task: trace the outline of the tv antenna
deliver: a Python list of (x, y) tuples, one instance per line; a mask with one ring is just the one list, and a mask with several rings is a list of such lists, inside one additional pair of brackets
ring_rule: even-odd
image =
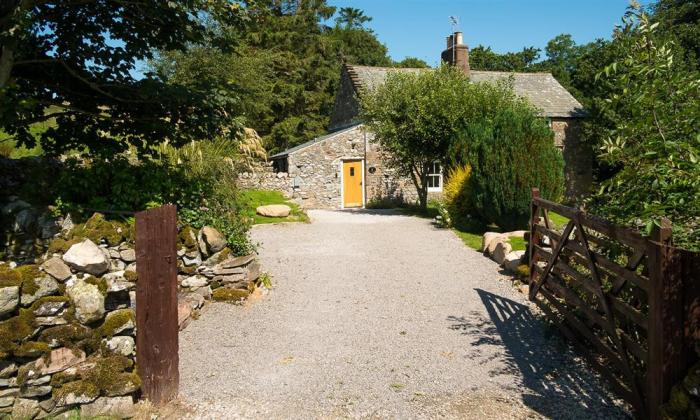
[(449, 20), (452, 27), (452, 32), (454, 33), (455, 31), (456, 33), (459, 28), (459, 20), (457, 17), (453, 16), (449, 16)]

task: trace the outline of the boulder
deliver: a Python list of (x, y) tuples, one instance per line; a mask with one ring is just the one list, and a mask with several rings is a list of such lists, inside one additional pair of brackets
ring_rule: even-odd
[(495, 237), (488, 243), (487, 248), (485, 248), (485, 251), (488, 255), (493, 256), (494, 251), (495, 253), (496, 248), (500, 243), (507, 242), (507, 238), (499, 234), (499, 235)]
[(525, 254), (525, 251), (512, 251), (506, 255), (505, 259), (503, 264), (505, 269), (515, 273), (518, 267), (521, 263), (522, 259)]
[(122, 397), (103, 397), (97, 398), (94, 402), (81, 406), (81, 418), (93, 418), (102, 417), (123, 419), (132, 418), (135, 414), (135, 406), (132, 397), (128, 396)]
[(125, 356), (130, 356), (134, 354), (135, 346), (135, 342), (133, 338), (129, 336), (116, 336), (104, 341), (107, 348), (111, 351), (117, 354)]
[(135, 262), (136, 260), (135, 250), (133, 249), (125, 249), (121, 251), (120, 250), (119, 255), (122, 260), (127, 263)]
[(252, 262), (247, 268), (247, 277), (248, 281), (255, 281), (259, 278), (261, 273), (261, 269), (260, 264), (256, 261), (257, 262)]
[(6, 287), (0, 288), (0, 316), (3, 316), (7, 314), (12, 313), (16, 309), (20, 302), (20, 298), (19, 293), (20, 290), (18, 286), (12, 286), (10, 287)]
[(227, 243), (226, 238), (217, 230), (208, 226), (206, 226), (201, 229), (199, 234), (206, 249), (207, 255), (213, 254), (222, 250), (226, 247)]
[(181, 286), (183, 287), (194, 288), (203, 287), (207, 285), (209, 280), (205, 277), (197, 275), (186, 278), (182, 281)]
[(504, 263), (506, 255), (508, 255), (512, 250), (512, 246), (508, 242), (502, 241), (497, 244), (495, 249), (492, 255), (493, 260), (497, 262), (500, 266)]
[(481, 250), (485, 252), (487, 252), (489, 246), (492, 240), (496, 238), (502, 237), (502, 234), (495, 232), (487, 232), (483, 234)]
[(135, 283), (131, 282), (126, 279), (124, 275), (126, 271), (117, 271), (106, 274), (101, 278), (107, 283), (107, 289), (108, 293), (111, 293), (132, 290), (136, 287)]
[(206, 287), (201, 287), (195, 290), (194, 293), (201, 295), (204, 299), (209, 300), (211, 299), (212, 295), (212, 290), (211, 286), (204, 286)]
[(182, 258), (184, 265), (187, 266), (199, 265), (202, 263), (202, 259), (200, 253), (197, 251), (190, 251), (185, 254)]
[(271, 205), (260, 206), (256, 208), (256, 214), (267, 217), (286, 217), (290, 215), (291, 209), (289, 206), (281, 204), (275, 204)]
[(72, 276), (71, 271), (69, 267), (64, 262), (61, 258), (57, 257), (52, 257), (41, 265), (41, 269), (55, 279), (61, 282), (68, 280)]
[(76, 317), (81, 323), (86, 324), (100, 319), (104, 316), (105, 310), (105, 299), (97, 286), (87, 283), (82, 279), (78, 279), (75, 283), (66, 289), (68, 295), (75, 305), (75, 313)]
[(509, 238), (512, 237), (518, 237), (523, 238), (524, 236), (528, 231), (524, 230), (516, 230), (518, 231), (514, 231), (503, 233), (503, 235)]
[(34, 279), (34, 283), (36, 284), (37, 288), (32, 294), (28, 294), (22, 293), (20, 299), (20, 303), (24, 306), (30, 305), (40, 298), (52, 295), (59, 291), (59, 286), (57, 282), (51, 276), (47, 276)]
[(103, 250), (98, 247), (95, 243), (88, 239), (87, 239), (70, 247), (68, 251), (63, 256), (63, 260), (71, 267), (77, 271), (83, 272), (98, 276), (109, 270), (110, 266), (110, 262), (108, 257)]

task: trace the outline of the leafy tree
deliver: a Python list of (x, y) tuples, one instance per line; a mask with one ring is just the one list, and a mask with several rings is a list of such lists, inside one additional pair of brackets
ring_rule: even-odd
[(653, 13), (652, 20), (661, 24), (659, 29), (664, 33), (671, 36), (676, 40), (678, 44), (688, 55), (689, 60), (694, 63), (696, 68), (700, 70), (700, 1), (696, 0), (660, 0), (652, 6)]
[(402, 60), (394, 63), (394, 67), (403, 68), (431, 68), (424, 60), (414, 57), (407, 57)]
[(523, 48), (522, 52), (499, 54), (493, 51), (488, 47), (480, 45), (470, 50), (470, 65), (473, 70), (502, 71), (524, 72), (529, 71), (539, 58), (540, 50), (533, 47)]
[(505, 230), (524, 229), (527, 225), (530, 210), (531, 188), (538, 187), (545, 198), (558, 201), (564, 191), (564, 164), (562, 154), (555, 146), (551, 129), (535, 108), (523, 100), (515, 98), (509, 85), (481, 86), (475, 93), (484, 106), (483, 115), (475, 114), (467, 121), (459, 147), (467, 150), (463, 153), (472, 170), (469, 182), (469, 199), (468, 208), (473, 208), (473, 216), (486, 224), (494, 223)]
[(224, 0), (192, 0), (177, 2), (149, 0), (134, 2), (98, 0), (34, 1), (8, 0), (0, 6), (0, 127), (20, 145), (33, 147), (36, 140), (29, 131), (32, 124), (52, 120), (56, 123), (40, 136), (44, 151), (55, 154), (74, 149), (110, 154), (121, 151), (131, 145), (143, 150), (149, 145), (167, 140), (176, 145), (235, 127), (230, 98), (213, 94), (209, 90), (190, 89), (180, 85), (166, 84), (149, 74), (140, 80), (133, 75), (138, 61), (151, 58), (155, 49), (181, 50), (189, 43), (202, 41), (209, 33), (199, 16), (211, 16), (233, 27), (241, 25), (245, 16), (239, 6)]
[(408, 73), (394, 72), (389, 74), (385, 83), (372, 92), (368, 92), (360, 98), (362, 105), (361, 117), (371, 131), (376, 134), (376, 139), (386, 154), (387, 164), (397, 170), (400, 174), (411, 178), (418, 192), (419, 204), (422, 209), (427, 209), (428, 171), (435, 161), (446, 164), (449, 149), (459, 133), (469, 97), (470, 84), (463, 72), (450, 66), (444, 65), (436, 70), (417, 73)]
[(611, 93), (606, 97), (606, 109), (613, 113), (615, 125), (601, 147), (601, 158), (618, 169), (614, 176), (602, 183), (600, 191), (593, 197), (591, 203), (595, 211), (621, 223), (631, 224), (647, 230), (662, 217), (669, 217), (674, 224), (674, 236), (676, 243), (693, 249), (700, 249), (700, 150), (700, 73), (696, 70), (689, 70), (675, 59), (673, 42), (665, 41), (658, 22), (653, 23), (649, 15), (638, 7), (631, 7), (623, 20), (623, 25), (616, 34), (614, 42), (620, 44), (627, 53), (623, 58), (610, 64), (600, 75), (601, 79), (612, 85)]
[(371, 17), (365, 15), (363, 11), (360, 9), (349, 7), (344, 7), (339, 10), (339, 16), (335, 19), (338, 26), (342, 27), (345, 29), (356, 29), (363, 28), (364, 24), (373, 21)]
[(348, 28), (341, 28), (337, 27), (329, 31), (327, 36), (336, 41), (336, 47), (339, 54), (346, 62), (350, 64), (372, 66), (390, 66), (392, 62), (388, 55), (388, 50), (386, 46), (381, 43), (373, 32), (364, 29)]

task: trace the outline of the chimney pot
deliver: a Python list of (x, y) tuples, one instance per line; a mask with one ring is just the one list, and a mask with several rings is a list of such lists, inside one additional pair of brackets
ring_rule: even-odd
[(455, 32), (454, 36), (455, 42), (454, 40), (454, 45), (463, 45), (463, 33), (461, 32)]

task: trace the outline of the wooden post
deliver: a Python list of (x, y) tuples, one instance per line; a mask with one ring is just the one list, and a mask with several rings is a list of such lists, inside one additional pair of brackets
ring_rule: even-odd
[(647, 406), (648, 418), (653, 420), (660, 419), (659, 409), (669, 396), (671, 387), (681, 379), (686, 367), (689, 353), (684, 341), (684, 313), (683, 278), (679, 270), (681, 266), (675, 257), (678, 255), (670, 245), (671, 239), (671, 225), (669, 219), (663, 219), (660, 227), (655, 226), (647, 249), (650, 280), (649, 300), (649, 321), (648, 338), (649, 356), (647, 378)]
[(136, 213), (136, 262), (138, 278), (136, 296), (137, 346), (137, 359), (138, 371), (142, 381), (143, 396), (158, 405), (166, 403), (177, 397), (179, 385), (178, 326), (177, 299), (177, 218), (176, 206), (168, 205), (159, 208)]
[[(534, 280), (534, 274), (535, 272), (534, 267), (536, 263), (534, 256), (534, 248), (533, 244), (539, 244), (536, 232), (535, 227), (539, 222), (539, 207), (534, 203), (534, 199), (540, 197), (540, 192), (538, 188), (532, 188), (531, 210), (530, 225), (530, 232), (528, 240), (528, 253), (529, 275), (529, 287), (532, 287)], [(535, 299), (531, 295), (531, 300)]]

